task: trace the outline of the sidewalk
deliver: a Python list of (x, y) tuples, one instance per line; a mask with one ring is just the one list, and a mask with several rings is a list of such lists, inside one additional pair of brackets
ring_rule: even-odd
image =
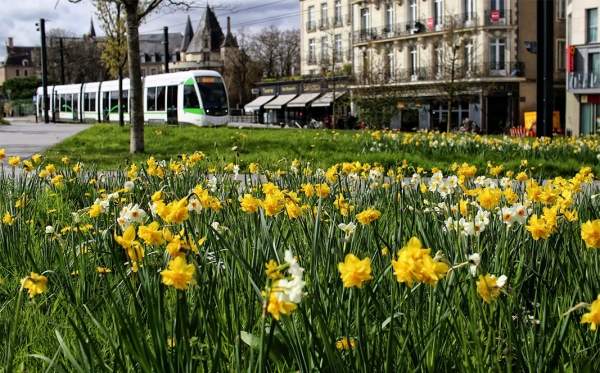
[(19, 156), (23, 159), (28, 158), (35, 153), (39, 153), (69, 137), (89, 128), (89, 125), (81, 124), (49, 123), (51, 124), (35, 123), (35, 118), (31, 117), (24, 117), (20, 118), (5, 118), (12, 124), (7, 126), (0, 125), (0, 148), (5, 148), (7, 156)]

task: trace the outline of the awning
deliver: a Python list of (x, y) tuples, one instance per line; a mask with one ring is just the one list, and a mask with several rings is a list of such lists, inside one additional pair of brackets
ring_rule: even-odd
[(281, 109), (282, 107), (283, 106), (296, 97), (296, 94), (289, 94), (287, 95), (280, 95), (275, 99), (264, 106), (266, 110), (267, 109)]
[(310, 102), (316, 98), (321, 94), (319, 93), (303, 93), (287, 104), (287, 107), (304, 107)]
[[(311, 104), (311, 107), (324, 107), (328, 106), (334, 101), (333, 96), (333, 92), (326, 92), (325, 94), (316, 100)], [(335, 100), (336, 100), (345, 94), (346, 94), (346, 91), (335, 92)]]
[(259, 110), (263, 105), (272, 100), (276, 96), (272, 95), (266, 95), (264, 96), (260, 96), (244, 106), (244, 110), (247, 112), (253, 112)]

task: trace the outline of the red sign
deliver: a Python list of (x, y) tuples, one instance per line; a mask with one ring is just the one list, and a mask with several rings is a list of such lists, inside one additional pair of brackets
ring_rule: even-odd
[(429, 30), (432, 30), (434, 26), (434, 21), (433, 17), (431, 17), (427, 19), (427, 26)]
[(500, 19), (500, 11), (496, 9), (497, 10), (492, 10), (490, 16), (492, 22), (498, 22)]
[(567, 71), (570, 72), (574, 72), (575, 70), (575, 47), (573, 46), (568, 46), (566, 47), (567, 61)]

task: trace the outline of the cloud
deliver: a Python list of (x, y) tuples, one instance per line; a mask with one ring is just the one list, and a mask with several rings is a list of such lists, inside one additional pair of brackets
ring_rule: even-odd
[[(94, 18), (95, 27), (98, 34), (102, 34), (101, 26), (95, 15), (94, 6), (90, 0), (83, 0), (75, 5), (67, 0), (0, 0), (0, 4), (10, 2), (10, 6), (2, 7), (2, 21), (0, 25), (0, 59), (4, 58), (5, 51), (4, 43), (8, 37), (13, 37), (15, 45), (40, 45), (40, 36), (36, 28), (36, 24), (41, 17), (47, 19), (46, 30), (58, 28), (77, 35), (82, 35), (88, 32), (90, 19)], [(281, 28), (299, 28), (299, 4), (297, 0), (222, 0), (212, 6), (224, 31), (226, 27), (226, 21), (227, 15), (231, 17), (233, 31), (254, 32), (270, 25), (275, 25)], [(192, 20), (192, 24), (195, 30), (201, 13), (206, 4), (206, 0), (192, 1), (192, 7), (187, 11), (165, 7), (150, 15), (141, 27), (139, 32), (146, 33), (156, 33), (161, 32), (164, 26), (168, 26), (171, 32), (183, 32), (188, 14)]]

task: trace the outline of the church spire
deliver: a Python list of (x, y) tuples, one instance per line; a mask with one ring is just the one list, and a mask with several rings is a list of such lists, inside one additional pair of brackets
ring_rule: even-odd
[(90, 21), (90, 29), (88, 35), (88, 37), (92, 38), (96, 38), (96, 33), (93, 21), (93, 18), (91, 18)]
[(185, 52), (187, 49), (192, 39), (194, 34), (191, 22), (190, 16), (188, 14), (186, 25), (182, 42), (181, 50)]

